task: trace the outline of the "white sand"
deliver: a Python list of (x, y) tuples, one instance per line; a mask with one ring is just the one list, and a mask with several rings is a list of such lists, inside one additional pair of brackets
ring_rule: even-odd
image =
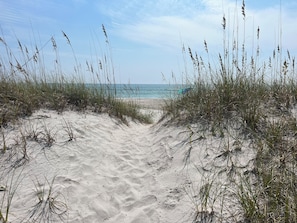
[(127, 101), (129, 101), (133, 102), (137, 104), (141, 107), (145, 109), (148, 109), (161, 110), (165, 103), (166, 103), (166, 99), (154, 99), (136, 98), (124, 98), (120, 100)]
[[(197, 128), (166, 127), (162, 123), (148, 125), (132, 122), (127, 126), (121, 123), (105, 114), (81, 113), (69, 111), (59, 114), (53, 111), (42, 110), (33, 114), (30, 118), (24, 119), (20, 123), (4, 129), (6, 145), (10, 148), (1, 158), (0, 184), (7, 189), (0, 192), (0, 201), (4, 203), (1, 208), (3, 213), (6, 205), (7, 195), (16, 188), (9, 213), (9, 222), (21, 222), (25, 220), (38, 218), (38, 214), (44, 213), (38, 209), (34, 212), (34, 205), (38, 204), (38, 193), (44, 192), (44, 200), (48, 197), (49, 186), (52, 182), (52, 193), (50, 201), (61, 209), (55, 211), (60, 213), (67, 209), (67, 213), (60, 216), (64, 217), (60, 221), (55, 213), (49, 214), (52, 219), (58, 219), (56, 222), (103, 222), (111, 223), (116, 222), (138, 223), (193, 222), (197, 210), (214, 211), (214, 220), (224, 216), (224, 222), (233, 222), (234, 218), (240, 218), (235, 197), (220, 196), (223, 192), (230, 195), (235, 188), (229, 183), (230, 175), (226, 175), (231, 169), (233, 164), (238, 171), (245, 171), (252, 168), (250, 161), (254, 154), (248, 147), (248, 143), (241, 145), (241, 150), (235, 151), (235, 139), (228, 139), (205, 135), (206, 139), (202, 137), (201, 131), (192, 135), (191, 140), (202, 138), (189, 144), (190, 129), (195, 130)], [(210, 182), (214, 182), (211, 191), (211, 197), (206, 205), (201, 204), (202, 197), (198, 195), (202, 186)], [(44, 132), (49, 132), (55, 139), (51, 147), (45, 147)], [(40, 133), (37, 141), (27, 139), (27, 145), (20, 135), (27, 136), (34, 131)], [(227, 160), (221, 155), (228, 144), (233, 155)], [(73, 132), (75, 139), (68, 142), (67, 125)], [(27, 147), (28, 161), (21, 159), (22, 150)], [(150, 107), (156, 119), (161, 116), (161, 111)], [(187, 153), (191, 148), (191, 155), (187, 165), (184, 160)], [(224, 210), (220, 209), (221, 203), (225, 204)], [(12, 164), (20, 167), (12, 169)]]

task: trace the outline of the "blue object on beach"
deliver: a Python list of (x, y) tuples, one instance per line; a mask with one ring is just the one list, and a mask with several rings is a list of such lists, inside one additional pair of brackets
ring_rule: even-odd
[(190, 87), (188, 88), (183, 88), (178, 91), (178, 94), (182, 94), (183, 95), (187, 93), (193, 89)]

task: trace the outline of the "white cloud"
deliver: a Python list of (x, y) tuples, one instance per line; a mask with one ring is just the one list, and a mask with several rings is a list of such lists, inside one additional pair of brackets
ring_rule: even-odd
[(181, 47), (179, 44), (183, 41), (187, 44), (193, 44), (196, 42), (202, 41), (205, 39), (212, 38), (216, 35), (214, 27), (215, 25), (211, 19), (207, 20), (202, 17), (198, 17), (193, 19), (187, 19), (182, 17), (172, 16), (161, 16), (152, 18), (146, 21), (136, 23), (117, 27), (120, 35), (133, 41), (145, 43), (149, 45), (168, 48), (172, 48)]
[[(192, 5), (187, 5), (178, 0), (167, 0), (157, 4), (153, 7), (147, 3), (133, 16), (131, 16), (129, 21), (125, 19), (122, 23), (119, 19), (114, 28), (113, 35), (117, 35), (128, 40), (146, 44), (152, 46), (162, 48), (166, 50), (181, 47), (181, 41), (190, 46), (196, 48), (203, 47), (203, 41), (206, 40), (209, 47), (221, 52), (223, 40), (222, 21), (224, 12), (227, 20), (229, 32), (229, 41), (232, 41), (233, 31), (237, 32), (237, 25), (238, 23), (239, 41), (242, 41), (244, 33), (243, 17), (241, 13), (241, 0), (238, 4), (236, 9), (235, 1), (224, 1), (212, 0), (192, 1)], [(257, 27), (260, 26), (260, 46), (262, 51), (272, 51), (278, 41), (277, 36), (280, 21), (279, 16), (279, 7), (275, 6), (256, 10), (251, 8), (246, 5), (245, 38), (245, 42), (247, 49), (251, 51), (252, 46), (256, 47), (256, 35)], [(283, 7), (282, 18), (283, 42), (283, 46), (296, 48), (297, 43), (294, 39), (297, 34), (295, 27), (297, 16), (291, 13), (287, 7)], [(137, 8), (131, 5), (126, 7)], [(142, 10), (146, 12), (142, 14)], [(236, 17), (233, 13), (237, 13)], [(181, 9), (179, 12), (177, 8)]]
[(216, 43), (223, 38), (217, 35), (221, 28), (222, 14), (222, 9), (219, 13), (218, 8), (223, 9), (217, 3), (217, 1), (202, 1), (202, 3), (198, 1), (190, 1), (193, 3), (187, 5), (185, 1), (179, 1), (167, 0), (155, 5), (155, 7), (151, 8), (145, 4), (145, 8), (148, 12), (142, 16), (137, 16), (131, 19), (122, 23), (117, 21), (114, 30), (114, 34), (119, 35), (129, 40), (147, 44), (152, 46), (165, 47), (166, 49), (171, 48), (181, 48), (181, 41), (188, 45), (193, 46), (202, 43), (205, 39)]

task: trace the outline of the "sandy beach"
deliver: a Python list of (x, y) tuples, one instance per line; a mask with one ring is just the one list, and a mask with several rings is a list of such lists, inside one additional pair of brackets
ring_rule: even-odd
[(162, 110), (162, 105), (163, 107), (166, 102), (166, 99), (154, 99), (138, 98), (134, 98), (128, 99), (130, 98), (124, 98), (123, 101), (130, 101), (137, 104), (143, 109), (149, 109), (158, 110)]
[[(153, 114), (155, 122), (151, 124), (143, 124), (131, 121), (126, 125), (110, 117), (106, 114), (95, 114), (91, 112), (82, 112), (66, 111), (60, 114), (54, 111), (44, 110), (37, 111), (33, 115), (5, 128), (2, 133), (8, 151), (1, 156), (0, 184), (4, 188), (0, 192), (0, 196), (8, 197), (13, 194), (9, 214), (9, 222), (16, 222), (37, 221), (45, 217), (55, 222), (103, 222), (146, 223), (201, 222), (195, 219), (201, 218), (210, 219), (204, 222), (216, 222), (217, 218), (224, 222), (231, 222), (241, 217), (235, 199), (232, 194), (233, 187), (229, 180), (232, 175), (232, 168), (242, 172), (249, 171), (252, 167), (250, 160), (254, 155), (248, 143), (241, 145), (241, 149), (236, 149), (236, 138), (214, 136), (200, 131), (197, 126), (179, 127), (156, 122), (162, 115), (160, 100), (139, 100), (144, 110)], [(209, 198), (207, 202), (203, 199), (203, 188), (211, 184), (209, 191)], [(228, 144), (232, 153), (232, 159), (225, 158), (223, 154)], [(2, 210), (7, 206), (6, 198)], [(224, 202), (224, 209), (220, 208)], [(225, 196), (230, 192), (230, 197)]]

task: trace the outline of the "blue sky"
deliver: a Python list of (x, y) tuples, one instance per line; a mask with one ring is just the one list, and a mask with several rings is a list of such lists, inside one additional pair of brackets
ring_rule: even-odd
[[(85, 64), (86, 60), (95, 65), (106, 51), (105, 40), (100, 26), (104, 23), (109, 39), (113, 66), (117, 83), (169, 83), (173, 72), (180, 82), (186, 66), (191, 66), (183, 60), (182, 45), (189, 46), (200, 55), (205, 56), (203, 41), (207, 41), (211, 59), (216, 60), (218, 53), (222, 51), (223, 45), (222, 18), (225, 13), (230, 31), (235, 19), (242, 25), (241, 7), (242, 1), (226, 0), (91, 0), (0, 0), (0, 35), (7, 43), (14, 54), (20, 54), (16, 38), (29, 48), (46, 46), (41, 50), (45, 61), (47, 71), (50, 73), (53, 68), (55, 54), (49, 41), (53, 35), (57, 43), (60, 58), (64, 72), (71, 74), (75, 63), (74, 54), (81, 66), (81, 72), (87, 82), (91, 80)], [(280, 17), (280, 0), (246, 0), (246, 32), (245, 36), (247, 48), (251, 49), (256, 40), (256, 28), (260, 26), (260, 40), (261, 54), (263, 58), (268, 57), (279, 42), (279, 34), (280, 21), (282, 25), (282, 45), (284, 50), (290, 49), (291, 56), (297, 52), (297, 13), (297, 2), (293, 0), (283, 0), (281, 5), (282, 13)], [(61, 31), (65, 32), (71, 41), (74, 53), (67, 43)], [(243, 32), (243, 26), (239, 25), (239, 37)], [(166, 81), (162, 80), (164, 74)], [(237, 11), (238, 17), (234, 17)]]

